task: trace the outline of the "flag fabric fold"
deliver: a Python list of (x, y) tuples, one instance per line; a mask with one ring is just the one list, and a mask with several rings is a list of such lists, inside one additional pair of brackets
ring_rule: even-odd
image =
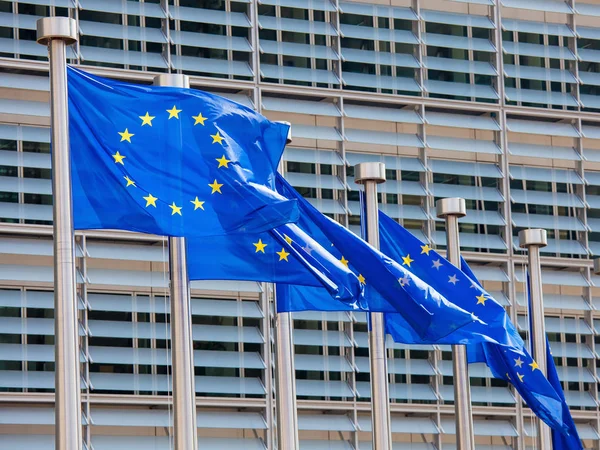
[(289, 126), (272, 122), (250, 109), (222, 97), (191, 89), (130, 84), (91, 75), (69, 66), (68, 71), (69, 114), (74, 224), (76, 229), (120, 229), (169, 236), (207, 236), (243, 232), (261, 232), (298, 219), (296, 204), (274, 192), (276, 167), (284, 149)]
[[(540, 370), (525, 348), (524, 343), (502, 306), (494, 300), (490, 294), (486, 292), (465, 263), (461, 265), (462, 270), (456, 267), (392, 219), (380, 212), (380, 232), (381, 248), (391, 257), (399, 261), (409, 256), (414, 261), (409, 268), (448, 299), (464, 309), (473, 313), (485, 323), (494, 328), (503, 327), (508, 338), (503, 342), (493, 342), (488, 339), (473, 339), (467, 343), (468, 363), (483, 362), (489, 367), (494, 377), (503, 379), (513, 384), (530, 408), (551, 427), (560, 433), (569, 434), (569, 428), (566, 423), (560, 397)], [(406, 340), (407, 336), (401, 333), (403, 324), (396, 315), (385, 314), (386, 329), (397, 342), (414, 343)], [(456, 344), (451, 338), (421, 343), (433, 344)]]
[(342, 308), (344, 304), (340, 300), (350, 303), (361, 295), (361, 286), (357, 277), (346, 267), (299, 227), (295, 224), (285, 224), (273, 230), (257, 234), (240, 234), (224, 236), (196, 237), (187, 239), (188, 261), (188, 275), (191, 280), (238, 280), (279, 283), (319, 287), (324, 288), (334, 304)]

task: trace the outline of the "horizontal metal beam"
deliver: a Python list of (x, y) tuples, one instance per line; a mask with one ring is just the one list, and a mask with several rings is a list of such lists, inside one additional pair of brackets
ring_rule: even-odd
[[(278, 94), (310, 96), (320, 98), (338, 98), (342, 97), (347, 100), (384, 103), (391, 105), (424, 105), (428, 107), (480, 112), (497, 112), (502, 110), (509, 114), (533, 117), (543, 117), (561, 120), (581, 120), (600, 123), (600, 115), (588, 112), (516, 106), (497, 103), (482, 103), (467, 101), (375, 93), (364, 93), (336, 88), (325, 88), (250, 81), (231, 80), (209, 77), (190, 76), (190, 84), (197, 87), (216, 88), (225, 89), (233, 91), (253, 91), (257, 86), (261, 92)], [(126, 69), (115, 69), (81, 65), (85, 70), (96, 75), (136, 82), (150, 83), (159, 72), (145, 71), (134, 71)], [(42, 61), (16, 60), (12, 58), (0, 58), (0, 68), (48, 72), (48, 63)]]

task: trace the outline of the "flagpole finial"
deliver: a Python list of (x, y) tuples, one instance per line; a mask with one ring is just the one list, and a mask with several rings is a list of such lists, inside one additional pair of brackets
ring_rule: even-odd
[(437, 218), (444, 218), (448, 216), (453, 216), (462, 217), (466, 216), (466, 204), (465, 199), (461, 198), (446, 198), (436, 201)]
[(596, 258), (595, 260), (594, 258), (594, 266), (593, 271), (594, 269), (594, 274), (599, 275), (600, 275), (600, 258)]
[(534, 246), (543, 247), (547, 246), (547, 234), (546, 230), (542, 229), (528, 229), (524, 230), (521, 230), (518, 235), (519, 239), (519, 246), (522, 248), (527, 248), (530, 246)]
[(162, 74), (154, 77), (153, 81), (153, 85), (157, 86), (161, 86), (181, 88), (189, 88), (190, 86), (189, 76), (180, 74), (167, 73), (169, 74)]
[(286, 125), (287, 125), (291, 128), (289, 128), (287, 137), (286, 141), (286, 145), (290, 144), (292, 141), (292, 130), (291, 123), (287, 121), (276, 121), (276, 123), (280, 123)]
[(360, 163), (354, 166), (355, 168), (355, 182), (359, 184), (365, 184), (366, 182), (373, 181), (378, 184), (384, 183), (386, 179), (385, 174), (385, 164), (378, 162), (366, 162), (364, 163)]
[(57, 39), (64, 40), (66, 45), (71, 45), (78, 41), (77, 32), (77, 25), (75, 20), (67, 17), (45, 17), (37, 20), (37, 41), (39, 44), (46, 45), (53, 39)]

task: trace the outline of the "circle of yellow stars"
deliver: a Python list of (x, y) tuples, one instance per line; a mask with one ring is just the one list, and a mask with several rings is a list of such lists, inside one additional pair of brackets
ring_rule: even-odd
[[(148, 192), (146, 196), (142, 196), (146, 208), (152, 207), (157, 208), (157, 201), (160, 199)], [(141, 127), (147, 126), (152, 127), (152, 122), (157, 116), (151, 115), (148, 110), (144, 115), (138, 116), (141, 121)], [(127, 127), (123, 132), (119, 131), (120, 143), (125, 142), (131, 144), (135, 134), (130, 132)], [(184, 110), (178, 109), (177, 105), (173, 105), (173, 107), (165, 111), (169, 114), (167, 121), (172, 119), (181, 120), (180, 114)], [(211, 195), (223, 193), (221, 188), (225, 185), (215, 180), (207, 185), (211, 188)], [(112, 156), (115, 164), (120, 164), (125, 167), (126, 155), (117, 150)], [(189, 202), (193, 205), (193, 210), (204, 210), (205, 201), (197, 196)], [(217, 129), (216, 134), (210, 135), (213, 144), (223, 145), (226, 140)], [(224, 155), (219, 158), (215, 158), (218, 164), (217, 169), (229, 168), (228, 164), (232, 162)], [(183, 205), (178, 205), (174, 202), (168, 206), (170, 207), (172, 216), (177, 215), (182, 216)], [(198, 125), (205, 126), (205, 121), (209, 119), (203, 116), (201, 111), (195, 116), (191, 116), (194, 120), (194, 126)], [(124, 178), (127, 187), (138, 188), (135, 181), (131, 179), (127, 174)], [(280, 259), (287, 261), (288, 254), (282, 248), (282, 252), (278, 252)], [(259, 246), (256, 250), (264, 252), (264, 247)]]

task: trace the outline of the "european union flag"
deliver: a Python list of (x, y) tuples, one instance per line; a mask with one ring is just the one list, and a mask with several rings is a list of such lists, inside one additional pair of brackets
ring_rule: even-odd
[[(511, 382), (528, 405), (536, 414), (550, 425), (549, 421), (544, 418), (549, 415), (543, 408), (551, 405), (554, 412), (558, 417), (557, 404), (559, 400), (562, 414), (562, 427), (552, 426), (553, 449), (558, 450), (582, 450), (583, 447), (566, 401), (547, 338), (546, 339), (547, 379), (544, 378), (536, 363), (524, 346), (518, 349), (500, 349), (493, 345), (488, 344), (469, 346), (467, 350), (469, 362), (484, 362), (490, 369), (495, 377)], [(465, 260), (461, 258), (461, 268), (467, 275), (479, 285), (481, 285)], [(532, 376), (527, 377), (527, 369), (523, 367), (524, 363), (531, 368)], [(529, 278), (527, 282), (528, 299), (530, 303)]]
[(68, 79), (70, 134), (75, 229), (121, 229), (170, 236), (206, 236), (242, 232), (260, 232), (297, 219), (296, 204), (275, 193), (274, 175), (287, 138), (288, 126), (270, 121), (246, 107), (218, 96), (191, 89), (137, 85), (96, 77), (69, 66)]
[[(480, 285), (472, 273), (468, 275), (441, 256), (427, 244), (423, 243), (392, 219), (380, 211), (380, 236), (382, 249), (393, 258), (399, 260), (409, 257), (412, 261), (410, 269), (444, 296), (466, 310), (473, 313), (495, 331), (503, 327), (506, 339), (494, 342), (485, 336), (486, 328), (476, 324), (472, 325), (473, 335), (470, 340), (457, 342), (452, 335), (437, 341), (421, 342), (432, 344), (467, 344), (467, 352), (470, 363), (483, 362), (487, 364), (495, 377), (511, 382), (532, 410), (550, 426), (562, 432), (568, 432), (564, 421), (561, 400), (526, 350), (523, 341), (502, 306), (493, 299)], [(396, 315), (386, 315), (386, 328), (398, 342), (412, 343), (402, 328), (403, 324)]]
[[(480, 322), (474, 315), (455, 306), (407, 269), (413, 261), (409, 258), (404, 259), (402, 264), (397, 263), (368, 244), (338, 223), (322, 214), (296, 192), (282, 177), (278, 175), (277, 189), (284, 196), (297, 199), (300, 211), (298, 225), (326, 248), (331, 248), (332, 253), (355, 272), (364, 286), (364, 295), (355, 301), (354, 309), (375, 312), (396, 312), (405, 320), (405, 327), (417, 339), (439, 339), (450, 334), (454, 335), (457, 339), (471, 339), (471, 332), (465, 332), (470, 324)], [(317, 289), (298, 286), (278, 286), (278, 307), (283, 311), (294, 311), (308, 309), (332, 311), (337, 309), (328, 301), (326, 293)], [(493, 337), (487, 336), (492, 340), (504, 338), (504, 333)]]

